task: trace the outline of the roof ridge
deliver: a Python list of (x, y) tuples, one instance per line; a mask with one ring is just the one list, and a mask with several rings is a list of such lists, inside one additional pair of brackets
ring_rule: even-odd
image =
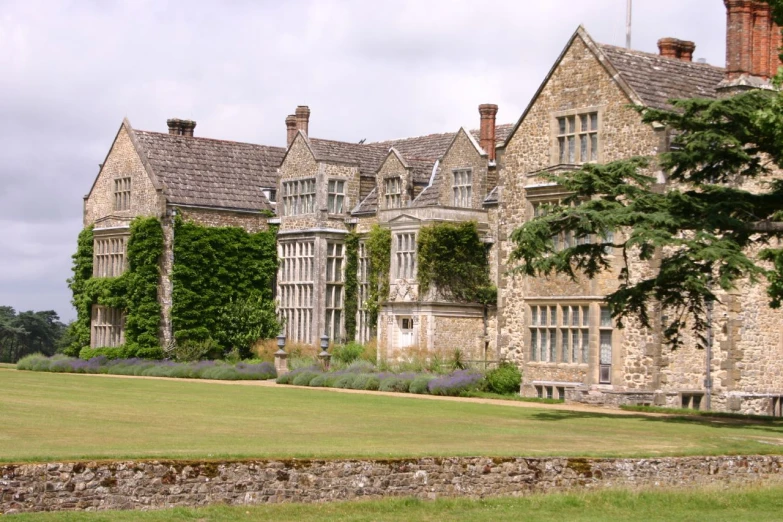
[(725, 67), (722, 67), (710, 64), (706, 62), (702, 63), (695, 61), (687, 61), (676, 58), (663, 56), (659, 54), (635, 49), (627, 49), (627, 48), (611, 44), (601, 43), (596, 44), (602, 48), (610, 48), (617, 51), (637, 55), (641, 55), (645, 57), (660, 59), (688, 66), (689, 65), (699, 67), (708, 67), (719, 70), (725, 71)]
[[(284, 152), (286, 147), (277, 146), (230, 140), (226, 140), (197, 136), (188, 137), (186, 138), (201, 141), (206, 141), (239, 145), (245, 145), (253, 147), (263, 147), (268, 148), (279, 149)], [(134, 129), (134, 132), (138, 133), (151, 134), (171, 139), (178, 138), (183, 138), (183, 136), (173, 135), (162, 132)]]

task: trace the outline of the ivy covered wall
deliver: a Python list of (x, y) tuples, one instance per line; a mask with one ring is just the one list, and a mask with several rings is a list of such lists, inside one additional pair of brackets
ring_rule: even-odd
[(93, 278), (93, 260), (94, 230), (92, 226), (86, 228), (79, 234), (76, 252), (73, 256), (73, 275), (68, 281), (72, 294), (72, 302), (77, 312), (77, 317), (70, 327), (70, 334), (75, 340), (66, 351), (69, 355), (78, 355), (84, 350), (85, 357), (94, 353), (90, 350), (90, 324), (93, 304), (121, 309), (125, 312), (126, 346), (118, 355), (156, 357), (161, 355), (158, 338), (160, 323), (160, 308), (157, 297), (157, 292), (160, 273), (160, 260), (164, 247), (163, 234), (160, 222), (157, 218), (138, 217), (131, 222), (126, 254), (128, 268), (120, 277), (104, 278)]
[(241, 348), (250, 337), (269, 338), (278, 334), (280, 327), (275, 317), (273, 294), (277, 266), (276, 229), (250, 233), (239, 227), (207, 227), (177, 218), (174, 227), (174, 260), (172, 272), (173, 291), (172, 322), (174, 337), (178, 343), (212, 341), (217, 342), (222, 350)]

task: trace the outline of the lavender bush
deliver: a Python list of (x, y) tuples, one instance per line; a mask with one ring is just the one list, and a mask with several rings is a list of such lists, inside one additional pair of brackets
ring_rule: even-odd
[(155, 361), (135, 358), (127, 359), (108, 359), (103, 355), (86, 360), (56, 355), (50, 358), (37, 353), (21, 359), (17, 364), (17, 369), (21, 370), (78, 373), (98, 373), (122, 375), (151, 376), (229, 380), (264, 380), (277, 377), (273, 364), (266, 362), (241, 362), (234, 365), (218, 361), (202, 361), (186, 363), (179, 363), (171, 361)]
[(472, 370), (458, 370), (447, 375), (431, 380), (428, 384), (429, 393), (433, 395), (440, 395), (457, 396), (464, 392), (478, 390), (484, 380), (484, 375), (478, 371)]

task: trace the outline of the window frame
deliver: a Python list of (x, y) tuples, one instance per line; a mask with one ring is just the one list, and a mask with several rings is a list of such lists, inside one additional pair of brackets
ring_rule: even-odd
[(283, 216), (294, 216), (312, 214), (316, 212), (316, 177), (308, 177), (306, 178), (301, 178), (285, 180), (281, 181), (281, 197), (279, 198), (282, 203)]
[(473, 196), (472, 185), (472, 168), (460, 168), (452, 170), (452, 203), (454, 207), (465, 208), (472, 208), (472, 202)]
[(417, 232), (409, 230), (395, 232), (393, 236), (394, 246), (395, 266), (394, 268), (395, 280), (411, 280), (416, 278), (417, 264)]
[[(402, 207), (402, 176), (398, 176), (394, 177), (390, 177), (384, 178), (384, 199), (385, 209), (393, 209)], [(395, 190), (391, 192), (390, 187)]]
[(527, 324), (528, 344), (528, 362), (550, 364), (589, 365), (591, 338), (591, 315), (592, 303), (581, 301), (548, 301), (529, 304), (527, 308), (528, 318)]
[(345, 213), (345, 190), (346, 180), (335, 178), (327, 180), (327, 210), (329, 214), (341, 214)]
[(131, 210), (132, 202), (131, 196), (132, 194), (132, 176), (123, 176), (112, 179), (114, 188), (113, 193), (113, 211), (127, 211)]
[[(580, 165), (586, 163), (600, 163), (602, 159), (602, 141), (604, 114), (604, 108), (600, 106), (590, 106), (572, 110), (553, 112), (551, 120), (551, 127), (552, 145), (551, 160), (553, 165)], [(582, 149), (583, 138), (587, 146), (586, 150), (588, 158), (584, 160)], [(572, 156), (568, 149), (564, 147), (563, 143), (572, 143)], [(583, 128), (584, 117), (587, 117), (587, 129)], [(593, 126), (591, 116), (595, 116), (595, 126)], [(573, 120), (573, 128), (569, 125)], [(565, 129), (562, 123), (565, 122)], [(572, 142), (568, 138), (573, 138)]]

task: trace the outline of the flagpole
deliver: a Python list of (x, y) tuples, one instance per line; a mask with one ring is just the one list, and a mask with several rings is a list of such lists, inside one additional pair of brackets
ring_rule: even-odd
[(631, 49), (631, 36), (632, 14), (632, 0), (627, 0), (627, 7), (626, 30), (626, 48)]

